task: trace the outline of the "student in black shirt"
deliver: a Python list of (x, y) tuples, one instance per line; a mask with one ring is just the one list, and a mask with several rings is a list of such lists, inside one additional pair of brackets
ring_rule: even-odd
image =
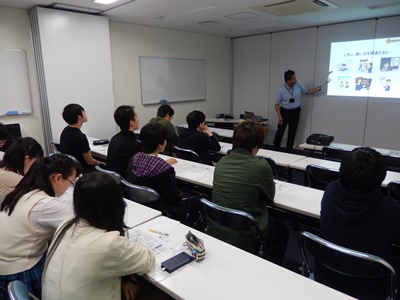
[(135, 111), (133, 106), (123, 105), (117, 108), (114, 113), (114, 118), (121, 130), (120, 132), (113, 136), (108, 147), (107, 158), (107, 169), (119, 173), (121, 176), (126, 177), (126, 171), (129, 159), (140, 151), (140, 144), (135, 135), (134, 131), (139, 128), (139, 119)]
[(68, 104), (64, 109), (62, 114), (63, 118), (68, 124), (64, 129), (61, 134), (60, 139), (60, 147), (62, 153), (72, 155), (78, 160), (82, 167), (84, 173), (94, 171), (96, 165), (99, 165), (99, 162), (92, 157), (88, 140), (85, 134), (83, 134), (80, 130), (82, 126), (88, 119), (85, 111), (83, 107), (78, 104)]
[(182, 131), (179, 136), (178, 142), (178, 146), (183, 148), (190, 149), (196, 152), (199, 156), (201, 160), (204, 164), (212, 165), (211, 157), (207, 150), (215, 151), (219, 151), (221, 148), (218, 141), (205, 123), (206, 117), (203, 112), (195, 110), (188, 114), (186, 120), (187, 120), (188, 128)]

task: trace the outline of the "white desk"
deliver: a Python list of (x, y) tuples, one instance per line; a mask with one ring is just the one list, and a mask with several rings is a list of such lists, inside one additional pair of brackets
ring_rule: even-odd
[(318, 219), (320, 218), (321, 202), (324, 192), (324, 191), (306, 187), (299, 185), (281, 181), (275, 180), (276, 186), (276, 191), (274, 201), (274, 206), (287, 210)]
[[(299, 160), (289, 165), (289, 167), (295, 169), (305, 171), (307, 165), (312, 164), (314, 164), (323, 167), (336, 170), (339, 170), (340, 166), (340, 163), (338, 162), (331, 161), (327, 160), (308, 157), (304, 158), (306, 159)], [(382, 187), (387, 187), (387, 184), (392, 181), (400, 181), (400, 174), (399, 172), (387, 171), (387, 175), (382, 183)]]
[(124, 220), (126, 226), (130, 227), (134, 227), (153, 219), (162, 215), (160, 211), (153, 209), (127, 199), (124, 199), (126, 204), (127, 204), (125, 211)]
[[(211, 132), (216, 132), (220, 137), (229, 138), (227, 139), (232, 139), (233, 137), (233, 129), (225, 129), (213, 127), (209, 127), (209, 128)], [(175, 127), (188, 128), (188, 125), (186, 124), (180, 124), (182, 125), (178, 125)]]
[[(272, 158), (278, 166), (287, 167), (291, 164), (302, 159), (306, 158), (306, 156), (301, 155), (291, 154), (283, 152), (269, 150), (263, 149), (259, 149), (257, 156), (268, 156)], [(219, 142), (221, 149), (221, 150), (217, 152), (224, 155), (227, 155), (228, 150), (232, 150), (232, 145), (231, 143)]]
[(97, 145), (93, 145), (93, 141), (96, 140), (98, 140), (98, 138), (91, 137), (87, 136), (88, 142), (89, 140), (89, 145), (91, 149), (91, 153), (92, 152), (105, 159), (107, 158), (107, 152), (109, 144)]
[[(307, 144), (308, 143), (304, 143), (297, 146), (297, 147), (302, 149), (311, 150), (315, 151), (322, 152), (322, 148), (326, 146)], [(347, 144), (335, 143), (331, 143), (330, 146), (331, 147), (347, 150), (353, 150), (354, 148), (361, 147), (361, 146)], [(380, 148), (370, 147), (385, 155), (400, 156), (400, 151), (396, 150), (384, 149)]]
[[(212, 189), (213, 185), (213, 181), (214, 167), (207, 165), (194, 162), (174, 157), (177, 161), (177, 163), (173, 165), (176, 174), (176, 178), (178, 179), (208, 188)], [(166, 160), (171, 156), (161, 155), (161, 154), (158, 156)]]
[(182, 245), (186, 234), (189, 230), (205, 242), (206, 256), (204, 260), (198, 263), (193, 262), (167, 276), (159, 270), (151, 271), (147, 274), (155, 279), (152, 283), (176, 299), (202, 300), (207, 299), (309, 299), (353, 299), (348, 296), (267, 261), (184, 225), (165, 217), (159, 217), (136, 227), (144, 233), (150, 228), (162, 231), (167, 233), (178, 242), (169, 255), (162, 255), (157, 258), (157, 267), (164, 260), (184, 249)]

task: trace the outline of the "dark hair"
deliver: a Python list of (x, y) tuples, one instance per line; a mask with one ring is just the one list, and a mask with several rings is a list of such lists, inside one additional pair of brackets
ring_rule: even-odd
[(382, 155), (374, 149), (367, 147), (359, 147), (350, 152), (343, 159), (340, 168), (340, 179), (343, 185), (349, 187), (367, 191), (371, 191), (380, 187), (386, 176), (386, 161)]
[(30, 137), (26, 137), (24, 138), (19, 138), (14, 142), (10, 146), (5, 153), (2, 161), (0, 161), (0, 168), (5, 168), (5, 170), (24, 175), (24, 160), (27, 155), (30, 158), (43, 158), (44, 154), (43, 150), (40, 144), (34, 139)]
[(0, 140), (7, 140), (10, 136), (6, 126), (2, 123), (0, 123)]
[(290, 81), (293, 75), (295, 75), (295, 72), (291, 70), (287, 70), (284, 74), (284, 78), (285, 82)]
[(194, 129), (196, 129), (199, 125), (205, 121), (206, 117), (204, 113), (200, 111), (194, 110), (196, 111), (193, 111), (187, 115), (186, 120), (189, 128)]
[(122, 105), (117, 108), (114, 113), (114, 119), (117, 124), (120, 128), (122, 130), (129, 130), (130, 126), (130, 122), (131, 120), (135, 120), (135, 115), (134, 106)]
[(64, 107), (62, 114), (63, 119), (70, 125), (72, 124), (76, 124), (78, 121), (78, 117), (81, 116), (84, 111), (84, 109), (81, 105), (77, 104), (68, 104), (68, 105)]
[(164, 118), (168, 113), (171, 118), (174, 114), (174, 111), (171, 106), (167, 104), (164, 104), (159, 107), (157, 112), (157, 116)]
[(7, 195), (1, 205), (0, 211), (7, 211), (10, 216), (20, 198), (31, 191), (38, 189), (43, 191), (48, 195), (54, 197), (55, 195), (53, 188), (50, 181), (50, 176), (56, 173), (60, 173), (65, 180), (78, 168), (79, 168), (73, 160), (67, 156), (62, 154), (56, 154), (39, 159), (33, 163), (27, 174), (23, 177), (14, 190)]
[(82, 220), (87, 221), (91, 226), (108, 231), (117, 231), (124, 237), (124, 230), (126, 227), (124, 223), (125, 203), (120, 188), (112, 177), (104, 173), (98, 172), (92, 172), (84, 175), (78, 180), (74, 188), (73, 199), (75, 214), (74, 218), (68, 221), (59, 229), (47, 256), (44, 274), (46, 272), (48, 264), (68, 229), (75, 225)]
[(251, 120), (246, 120), (241, 122), (235, 127), (233, 137), (233, 149), (242, 147), (247, 149), (248, 151), (252, 152), (253, 148), (256, 147), (262, 148), (264, 142), (265, 134), (266, 134), (265, 129), (261, 123), (257, 121)]
[(154, 152), (159, 145), (163, 144), (167, 137), (167, 132), (165, 128), (165, 127), (158, 123), (149, 123), (142, 128), (140, 132), (140, 137), (142, 153), (143, 152), (147, 154)]

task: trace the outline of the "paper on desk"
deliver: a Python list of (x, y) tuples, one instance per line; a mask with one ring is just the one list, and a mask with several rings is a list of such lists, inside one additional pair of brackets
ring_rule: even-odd
[(283, 184), (279, 182), (275, 182), (275, 187), (276, 191), (275, 193), (277, 194), (284, 193), (293, 189), (294, 188), (288, 185)]
[(166, 236), (154, 233), (148, 233), (140, 229), (133, 229), (128, 232), (129, 236), (129, 240), (134, 243), (148, 248), (152, 251), (157, 258), (165, 254), (169, 254), (172, 255), (175, 251), (176, 246), (182, 242), (177, 239), (170, 236)]
[(180, 171), (180, 176), (189, 179), (196, 179), (204, 175), (205, 174), (210, 171), (210, 167), (209, 167), (205, 165), (198, 165), (193, 164), (184, 168)]

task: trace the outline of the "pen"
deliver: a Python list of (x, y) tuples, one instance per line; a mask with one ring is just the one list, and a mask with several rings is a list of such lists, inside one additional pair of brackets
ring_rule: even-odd
[(155, 233), (166, 236), (170, 236), (169, 235), (168, 233), (164, 233), (154, 229), (148, 229), (149, 231)]

